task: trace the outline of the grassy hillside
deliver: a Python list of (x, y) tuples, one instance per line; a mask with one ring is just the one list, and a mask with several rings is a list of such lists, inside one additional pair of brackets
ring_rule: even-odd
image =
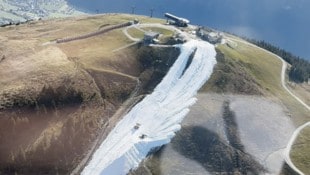
[[(95, 37), (59, 44), (49, 42), (57, 39), (77, 36), (86, 34), (108, 26), (127, 22), (136, 18), (142, 23), (149, 22), (164, 23), (164, 20), (156, 19), (140, 16), (120, 14), (101, 15), (33, 22), (17, 26), (10, 26), (0, 29), (0, 142), (5, 144), (0, 144), (0, 174), (20, 173), (25, 174), (65, 174), (69, 172), (80, 162), (96, 141), (100, 142), (121, 117), (117, 111), (126, 100), (127, 107), (135, 104), (128, 98), (134, 96), (138, 99), (146, 93), (150, 93), (173, 63), (180, 51), (169, 48), (152, 48), (137, 44), (125, 49), (114, 51), (132, 43), (123, 33), (121, 28)], [(310, 113), (305, 109), (282, 88), (280, 78), (282, 62), (272, 55), (236, 37), (226, 35), (227, 44), (217, 46), (217, 64), (209, 81), (201, 88), (200, 93), (235, 94), (262, 96), (280, 104), (296, 126), (310, 120)], [(246, 163), (249, 159), (254, 168), (252, 172), (265, 171), (242, 149), (226, 145), (224, 140), (214, 133), (202, 128), (187, 126), (185, 131), (176, 137), (175, 141), (186, 145), (174, 145), (179, 151), (187, 154), (187, 149), (197, 146), (202, 141), (206, 141), (209, 145), (212, 140), (199, 137), (205, 133), (216, 137), (219, 145), (211, 155), (219, 156), (220, 149), (225, 147), (230, 154), (226, 159)], [(309, 155), (305, 154), (310, 143), (308, 136), (310, 131), (306, 130), (300, 136), (292, 152), (293, 161), (305, 172), (309, 171), (305, 163)], [(144, 30), (150, 30), (162, 33), (168, 38), (174, 34), (170, 31), (157, 28), (144, 28)], [(192, 156), (207, 167), (208, 159), (195, 152)], [(131, 27), (127, 32), (135, 37), (142, 38), (143, 32)], [(153, 162), (160, 164), (158, 157), (161, 153), (154, 155)], [(230, 167), (229, 172), (237, 171), (240, 167)], [(223, 113), (232, 113), (229, 108), (223, 108)], [(227, 128), (227, 132), (233, 132), (234, 127)], [(211, 106), (216, 104), (211, 103), (203, 107)], [(223, 167), (216, 167), (221, 171)], [(307, 100), (307, 95), (302, 95)]]
[[(95, 37), (59, 44), (51, 42), (57, 39), (77, 36), (96, 31), (100, 28), (123, 23), (136, 18), (141, 22), (154, 22), (161, 23), (165, 21), (146, 17), (120, 14), (101, 15), (33, 22), (15, 26), (10, 26), (0, 29), (0, 82), (0, 174), (67, 174), (79, 163), (93, 146), (99, 138), (103, 138), (116, 123), (122, 115), (113, 115), (122, 104), (132, 96), (138, 96), (150, 91), (156, 84), (147, 84), (155, 79), (158, 83), (178, 54), (178, 51), (170, 48), (158, 50), (137, 45), (114, 52), (114, 50), (132, 43), (122, 32), (122, 29), (117, 29)], [(153, 52), (153, 57), (157, 62), (153, 63), (144, 52)], [(127, 106), (133, 105), (128, 101)], [(144, 64), (150, 65), (146, 68)]]
[(211, 77), (208, 81), (200, 90), (200, 92), (206, 92), (225, 93), (229, 93), (249, 95), (261, 95), (265, 92), (263, 91), (253, 75), (247, 70), (243, 61), (231, 59), (231, 58), (222, 53), (221, 49), (217, 49), (217, 54), (216, 58), (217, 60), (217, 64), (214, 69), (214, 72)]
[(306, 83), (298, 84), (288, 81), (286, 82), (287, 84), (289, 89), (296, 95), (306, 103), (306, 104), (310, 105), (310, 84)]
[[(237, 93), (244, 94), (245, 90), (244, 88), (249, 87), (249, 83), (253, 86), (259, 87), (260, 92), (265, 96), (273, 99), (283, 104), (296, 127), (310, 120), (310, 114), (308, 110), (301, 105), (282, 88), (280, 76), (282, 65), (281, 61), (274, 56), (255, 47), (249, 44), (245, 44), (242, 40), (232, 36), (227, 38), (230, 40), (227, 44), (218, 46), (219, 52), (224, 54), (226, 65), (222, 65), (222, 61), (218, 58), (218, 64), (210, 80), (205, 86), (206, 93), (210, 90), (217, 92), (222, 89), (222, 91), (227, 93)], [(299, 168), (300, 167), (304, 172), (309, 172), (307, 165), (308, 154), (305, 148), (310, 145), (309, 139), (299, 139), (302, 138), (308, 138), (309, 131), (305, 131), (300, 134), (300, 138), (298, 138), (291, 154), (293, 160)], [(302, 98), (308, 100), (308, 92), (303, 89), (301, 90), (297, 86), (297, 92), (299, 89), (299, 93), (304, 94)], [(303, 142), (304, 148), (297, 147), (299, 142)], [(244, 82), (250, 78), (246, 78), (250, 76), (253, 81)], [(247, 95), (252, 93), (246, 92)], [(238, 64), (242, 66), (237, 67)], [(223, 90), (224, 85), (226, 89)], [(239, 86), (242, 88), (235, 88)]]
[[(309, 156), (310, 149), (309, 145), (310, 141), (310, 127), (307, 127), (303, 130), (302, 130), (300, 134), (296, 140), (296, 142), (293, 146), (291, 154), (291, 158), (292, 160), (299, 169), (305, 174), (310, 174), (310, 170), (308, 165), (310, 164), (310, 154)], [(309, 154), (304, 154), (307, 153)]]
[[(212, 98), (209, 104), (199, 98), (198, 107), (194, 107), (188, 117), (189, 125), (186, 121), (183, 124), (184, 128), (179, 132), (170, 144), (144, 162), (142, 166), (131, 174), (152, 174), (157, 175), (166, 173), (177, 174), (181, 172), (215, 172), (242, 172), (242, 168), (230, 169), (230, 166), (235, 166), (239, 163), (244, 165), (247, 163), (253, 167), (257, 167), (255, 163), (251, 162), (246, 155), (238, 155), (236, 159), (230, 160), (232, 157), (227, 157), (223, 160), (221, 155), (223, 151), (227, 151), (225, 155), (233, 155), (234, 151), (228, 149), (224, 149), (217, 145), (227, 143), (222, 136), (210, 131), (202, 126), (208, 125), (205, 121), (215, 123), (209, 125), (216, 125), (215, 131), (221, 130), (220, 124), (209, 119), (210, 117), (218, 118), (221, 113), (211, 112), (215, 109), (220, 107), (216, 105), (221, 98), (212, 95), (212, 93), (227, 95), (225, 94), (241, 94), (253, 100), (259, 96), (263, 99), (267, 99), (279, 105), (280, 109), (285, 111), (279, 117), (289, 121), (289, 125), (292, 121), (296, 127), (310, 119), (310, 113), (286, 92), (281, 85), (281, 76), (282, 62), (274, 56), (236, 37), (227, 35), (225, 39), (229, 42), (225, 44), (217, 46), (217, 64), (212, 75), (206, 84), (200, 90), (200, 94), (211, 94), (209, 98)], [(299, 149), (295, 149), (292, 153), (293, 160), (304, 172), (308, 172), (307, 167), (308, 154), (306, 148), (310, 143), (304, 139), (302, 141), (304, 146)], [(277, 128), (277, 124), (268, 123), (260, 128), (269, 130), (271, 135), (276, 134), (271, 131)], [(280, 174), (291, 174), (291, 170), (287, 166), (283, 166), (284, 170)], [(228, 127), (228, 133), (232, 133), (238, 136), (238, 132), (230, 132), (239, 127)], [(261, 100), (258, 104), (255, 112), (260, 112)], [(270, 112), (270, 116), (266, 116), (266, 122), (275, 115)], [(300, 137), (307, 138), (308, 133), (306, 130)], [(199, 162), (199, 166), (190, 162), (189, 159)], [(190, 164), (193, 168), (188, 168), (185, 164)], [(283, 122), (278, 118), (276, 122)], [(293, 126), (291, 126), (290, 130), (292, 133)], [(269, 136), (261, 136), (266, 139)], [(253, 144), (263, 144), (264, 140), (260, 143)], [(176, 152), (181, 153), (180, 157)], [(188, 159), (184, 160), (183, 155)], [(203, 114), (204, 110), (209, 110)], [(281, 148), (285, 146), (283, 142)], [(276, 107), (269, 105), (270, 108)], [(267, 111), (261, 111), (263, 114)], [(288, 139), (289, 135), (284, 137)], [(209, 145), (210, 141), (213, 144)], [(225, 148), (229, 146), (225, 145)]]
[[(232, 48), (231, 44), (220, 45), (218, 48), (225, 56), (235, 62), (237, 62), (242, 65), (243, 69), (245, 69), (249, 76), (253, 77), (256, 82), (265, 95), (272, 98), (280, 100), (288, 110), (291, 115), (293, 120), (297, 126), (304, 123), (310, 119), (310, 115), (306, 109), (302, 106), (283, 89), (281, 85), (281, 73), (282, 65), (281, 61), (274, 56), (268, 53), (249, 44), (245, 44), (241, 39), (236, 39), (233, 37), (229, 37), (236, 46)], [(218, 72), (215, 72), (213, 76), (217, 76)]]

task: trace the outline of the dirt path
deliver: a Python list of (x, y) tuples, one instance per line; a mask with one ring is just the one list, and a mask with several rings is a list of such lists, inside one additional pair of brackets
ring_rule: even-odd
[(301, 131), (308, 126), (310, 126), (310, 122), (308, 122), (304, 124), (296, 129), (291, 137), (291, 138), (287, 146), (284, 151), (284, 158), (287, 164), (296, 172), (301, 175), (304, 175), (304, 173), (299, 170), (294, 164), (291, 160), (290, 156), (290, 152), (295, 141)]
[[(285, 83), (285, 77), (287, 65), (287, 63), (284, 59), (273, 53), (269, 51), (250, 43), (245, 41), (232, 38), (229, 38), (229, 40), (232, 40), (244, 43), (245, 44), (250, 45), (264, 51), (269, 53), (277, 58), (282, 61), (281, 80), (281, 84), (284, 89), (294, 98), (310, 112), (310, 107), (304, 102), (299, 98), (292, 92), (288, 89)], [(291, 137), (291, 138), (284, 152), (284, 158), (287, 164), (297, 173), (301, 175), (304, 175), (304, 173), (299, 170), (293, 163), (291, 160), (290, 155), (290, 153), (292, 146), (300, 132), (301, 131), (305, 128), (305, 127), (310, 125), (310, 121), (309, 121), (296, 129)]]
[(310, 107), (298, 97), (292, 92), (288, 89), (285, 83), (285, 75), (287, 66), (287, 62), (282, 58), (275, 54), (269, 51), (255, 45), (248, 42), (247, 42), (240, 40), (232, 38), (227, 39), (230, 40), (232, 40), (243, 43), (249, 45), (250, 45), (266, 52), (267, 52), (282, 61), (282, 65), (281, 78), (281, 84), (284, 89), (293, 97), (301, 104), (310, 111)]
[(290, 91), (287, 87), (285, 83), (285, 74), (287, 66), (287, 62), (285, 61), (280, 57), (276, 55), (274, 56), (276, 56), (281, 60), (283, 65), (282, 68), (281, 77), (282, 87), (292, 96), (301, 104), (310, 111), (310, 107), (298, 97)]
[(137, 24), (129, 26), (127, 26), (124, 30), (123, 28), (123, 33), (131, 40), (135, 42), (141, 41), (141, 39), (137, 38), (135, 38), (128, 33), (128, 29), (133, 28), (134, 28), (142, 32), (147, 32), (141, 28), (148, 27), (153, 27), (160, 28), (172, 31), (176, 33), (182, 34), (183, 36), (189, 40), (189, 39), (188, 35), (184, 34), (184, 32), (173, 26), (165, 25), (157, 23), (146, 23), (144, 24)]
[(128, 48), (137, 44), (141, 42), (139, 41), (137, 41), (126, 45), (113, 50), (112, 52), (117, 52), (124, 49)]
[(123, 35), (126, 35), (126, 37), (134, 42), (138, 42), (142, 40), (141, 39), (132, 37), (128, 32), (128, 29), (132, 27), (133, 26), (129, 26), (127, 27), (121, 31), (125, 34)]

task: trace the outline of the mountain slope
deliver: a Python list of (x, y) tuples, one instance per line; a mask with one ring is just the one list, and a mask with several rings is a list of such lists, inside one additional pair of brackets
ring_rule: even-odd
[[(64, 19), (58, 19), (30, 22), (16, 26), (12, 25), (0, 28), (0, 53), (1, 57), (0, 66), (0, 143), (0, 174), (68, 174), (76, 167), (93, 146), (109, 132), (127, 110), (143, 97), (144, 93), (153, 89), (156, 84), (164, 75), (179, 54), (177, 50), (169, 48), (147, 48), (140, 43), (113, 53), (114, 50), (132, 43), (123, 33), (121, 28), (113, 30), (107, 33), (81, 40), (58, 44), (53, 42), (57, 39), (78, 36), (97, 31), (102, 26), (108, 27), (129, 22), (136, 18), (142, 22), (152, 21), (157, 22), (163, 21), (146, 17), (115, 14), (108, 14), (103, 16), (80, 17)], [(145, 52), (153, 52), (152, 57), (147, 57)], [(117, 111), (123, 105), (124, 111)]]
[[(289, 174), (289, 168), (285, 165), (282, 154), (296, 127), (310, 120), (309, 111), (287, 92), (282, 86), (281, 77), (282, 67), (282, 63), (276, 56), (256, 47), (237, 37), (226, 34), (225, 36), (226, 44), (217, 46), (217, 59), (218, 63), (210, 79), (200, 91), (197, 104), (192, 107), (191, 111), (182, 123), (183, 128), (177, 135), (175, 139), (153, 156), (141, 164), (140, 168), (132, 172), (132, 174), (173, 174), (188, 173), (205, 174), (228, 173), (240, 173), (244, 174), (248, 173), (261, 174), (267, 173), (274, 174)], [(304, 172), (308, 172), (305, 166), (307, 155), (302, 149), (298, 149), (290, 156), (295, 157), (294, 162)], [(233, 115), (225, 119), (225, 103), (229, 102), (229, 109)], [(222, 151), (226, 151), (226, 157), (221, 156)], [(202, 154), (200, 150), (204, 148), (208, 150)]]
[[(161, 80), (180, 53), (177, 49), (166, 47), (147, 47), (130, 40), (120, 27), (107, 33), (84, 39), (61, 43), (54, 42), (60, 39), (81, 36), (112, 26), (126, 23), (136, 18), (143, 23), (164, 23), (164, 20), (121, 14), (107, 14), (94, 16), (30, 22), (18, 26), (12, 25), (0, 29), (0, 109), (0, 142), (5, 144), (0, 144), (0, 173), (9, 174), (19, 173), (24, 174), (68, 174), (79, 165), (75, 172), (79, 173), (88, 160), (91, 154), (107, 136), (124, 114), (143, 98), (146, 93), (150, 93)], [(285, 174), (285, 167), (281, 154), (296, 127), (310, 120), (309, 112), (281, 86), (282, 62), (273, 55), (250, 44), (234, 36), (224, 34), (225, 43), (217, 45), (217, 64), (209, 81), (199, 91), (197, 104), (193, 106), (182, 124), (183, 127), (172, 142), (141, 164), (140, 168), (130, 173), (137, 174), (178, 174), (187, 172), (199, 174), (218, 173), (242, 173), (251, 172), (255, 174), (262, 173)], [(304, 151), (304, 147), (298, 147), (292, 154), (293, 160), (299, 167), (306, 168), (303, 164), (308, 155)], [(164, 32), (167, 42), (174, 42), (172, 32)], [(129, 29), (129, 33), (141, 38), (142, 34)], [(194, 27), (182, 28), (185, 32), (193, 33)], [(151, 27), (146, 30), (159, 30)]]

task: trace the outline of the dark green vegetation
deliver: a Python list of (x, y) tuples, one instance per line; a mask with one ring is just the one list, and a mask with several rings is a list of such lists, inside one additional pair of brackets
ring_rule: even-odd
[(308, 82), (308, 81), (310, 78), (310, 62), (297, 56), (293, 55), (293, 54), (271, 44), (266, 42), (267, 41), (259, 41), (252, 39), (247, 39), (248, 41), (273, 53), (281, 57), (290, 64), (291, 64), (292, 67), (290, 69), (288, 74), (289, 76), (290, 81), (295, 81), (293, 82), (299, 83)]
[(146, 93), (151, 93), (153, 89), (162, 79), (166, 74), (170, 67), (174, 63), (180, 52), (179, 49), (173, 47), (169, 48), (152, 47), (144, 46), (141, 43), (137, 48), (137, 58), (141, 63), (142, 67), (147, 71), (144, 71), (140, 78), (142, 81), (145, 79), (149, 79), (150, 81), (143, 81), (147, 83), (142, 84), (143, 88)]

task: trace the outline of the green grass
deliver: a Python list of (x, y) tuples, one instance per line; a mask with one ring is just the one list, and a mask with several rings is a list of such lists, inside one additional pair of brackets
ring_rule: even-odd
[(227, 57), (232, 59), (236, 61), (242, 61), (250, 74), (254, 76), (258, 82), (266, 91), (270, 91), (272, 93), (276, 93), (281, 87), (281, 82), (280, 75), (282, 64), (280, 60), (274, 59), (272, 55), (255, 48), (242, 43), (236, 43), (238, 44), (237, 48), (233, 49), (225, 45), (222, 45), (218, 47)]
[(146, 31), (150, 31), (159, 33), (165, 36), (173, 36), (174, 32), (170, 30), (165, 29), (156, 27), (143, 27), (142, 29)]
[[(301, 132), (292, 148), (291, 152), (291, 156), (290, 154), (292, 160), (295, 164), (295, 166), (299, 168), (304, 174), (310, 174), (310, 167), (309, 169), (310, 161), (310, 138), (310, 127), (305, 127)], [(304, 154), (307, 153), (309, 154)]]
[[(161, 37), (172, 37), (174, 34), (174, 32), (169, 30), (156, 27), (142, 27), (144, 28), (140, 28), (145, 31), (150, 31), (159, 33), (163, 36)], [(144, 32), (135, 28), (130, 28), (129, 27), (128, 32), (132, 37), (142, 39), (144, 36)]]
[(281, 76), (282, 62), (273, 55), (250, 45), (235, 41), (237, 45), (235, 48), (228, 47), (227, 45), (221, 45), (217, 48), (226, 55), (225, 56), (232, 59), (236, 61), (242, 61), (248, 73), (253, 76), (260, 86), (268, 96), (272, 95), (271, 96), (280, 100), (287, 108), (290, 113), (291, 113), (292, 119), (297, 126), (304, 123), (310, 119), (310, 115), (308, 111), (294, 99), (291, 95), (287, 93), (281, 85)]
[(200, 89), (201, 92), (205, 92), (226, 93), (240, 94), (249, 95), (262, 95), (263, 93), (254, 76), (250, 74), (246, 68), (244, 61), (232, 59), (226, 56), (220, 51), (217, 48), (217, 56), (216, 54), (217, 63), (213, 71), (214, 72), (211, 76), (207, 83)]
[(135, 38), (143, 39), (144, 35), (144, 32), (141, 31), (135, 28), (129, 28), (128, 30), (128, 34)]
[[(238, 45), (235, 47), (230, 47), (226, 45), (221, 45), (217, 48), (227, 57), (235, 61), (241, 61), (246, 69), (247, 72), (253, 76), (268, 97), (276, 100), (280, 100), (289, 113), (292, 121), (296, 127), (301, 125), (310, 120), (310, 115), (309, 111), (305, 108), (287, 92), (284, 89), (281, 85), (281, 76), (282, 62), (274, 56), (255, 47), (242, 43), (243, 42), (234, 41)], [(310, 129), (309, 127), (301, 133), (293, 147), (291, 154), (292, 159), (294, 163), (298, 167), (306, 174), (310, 173), (309, 161), (310, 159)], [(233, 37), (228, 37), (236, 39), (240, 41), (240, 39)]]

